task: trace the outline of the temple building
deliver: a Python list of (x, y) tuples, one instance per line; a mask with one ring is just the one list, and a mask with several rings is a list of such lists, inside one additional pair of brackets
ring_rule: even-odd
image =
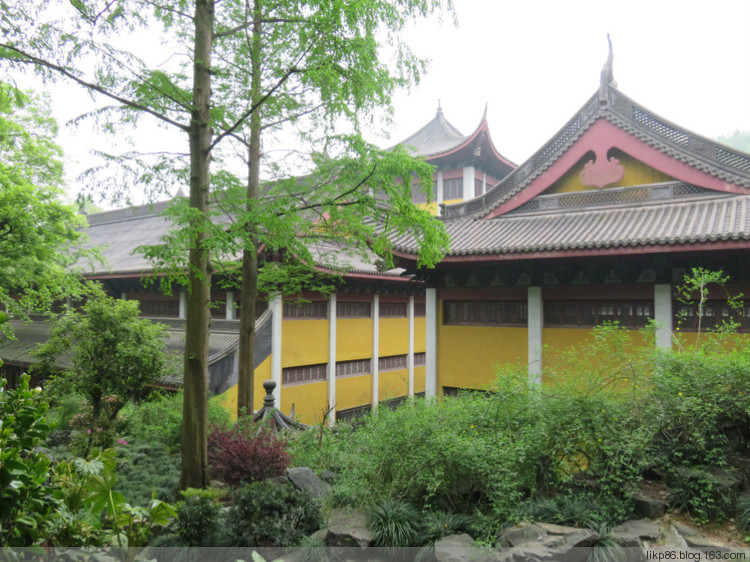
[(434, 200), (428, 202), (424, 193), (415, 188), (413, 192), (413, 203), (426, 204), (433, 214), (437, 214), (441, 205), (462, 202), (481, 196), (492, 186), (509, 174), (517, 167), (499, 153), (492, 142), (487, 121), (487, 111), (486, 107), (480, 123), (470, 136), (463, 135), (452, 125), (448, 122), (439, 103), (435, 118), (409, 137), (398, 143), (434, 166), (433, 187)]
[[(689, 342), (697, 326), (696, 310), (678, 301), (675, 288), (694, 266), (725, 271), (731, 278), (730, 291), (750, 295), (750, 156), (686, 130), (633, 101), (613, 86), (611, 64), (603, 70), (600, 87), (555, 135), (518, 167), (501, 155), (492, 142), (485, 114), (472, 134), (464, 136), (448, 122), (439, 106), (435, 118), (401, 143), (433, 164), (435, 201), (426, 202), (443, 221), (451, 239), (450, 252), (434, 270), (417, 270), (416, 241), (407, 237), (394, 240), (398, 270), (385, 271), (366, 261), (349, 264), (341, 290), (329, 297), (309, 293), (302, 305), (280, 294), (272, 297), (257, 324), (256, 409), (262, 406), (264, 379), (274, 380), (276, 405), (306, 423), (340, 420), (415, 395), (436, 396), (485, 387), (495, 379), (498, 363), (527, 364), (530, 379), (543, 383), (546, 354), (588, 339), (594, 327), (608, 320), (634, 331), (656, 320), (655, 346), (670, 348), (678, 315)], [(140, 279), (151, 272), (151, 265), (133, 251), (138, 246), (158, 243), (169, 226), (160, 205), (107, 212), (88, 217), (90, 243), (102, 246), (106, 263), (86, 276), (101, 281), (111, 294), (140, 301), (143, 315), (169, 324), (171, 347), (180, 350), (185, 312), (184, 294), (165, 295), (154, 289), (144, 289)], [(211, 390), (224, 396), (229, 407), (236, 402), (237, 294), (215, 288), (211, 342)], [(725, 302), (711, 299), (703, 312), (703, 326), (711, 326), (732, 315)], [(28, 363), (28, 347), (18, 343), (0, 348), (0, 356), (10, 364)], [(744, 313), (743, 329), (750, 326)]]

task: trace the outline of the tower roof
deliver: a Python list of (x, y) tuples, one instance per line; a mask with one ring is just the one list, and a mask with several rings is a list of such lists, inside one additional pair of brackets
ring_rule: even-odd
[(417, 155), (426, 157), (440, 154), (450, 150), (460, 145), (470, 137), (464, 135), (445, 118), (439, 101), (437, 111), (435, 117), (419, 130), (397, 144), (404, 146)]

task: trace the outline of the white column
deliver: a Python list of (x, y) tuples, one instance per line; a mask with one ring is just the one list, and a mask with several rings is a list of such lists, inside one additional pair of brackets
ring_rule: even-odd
[(436, 198), (438, 205), (444, 201), (444, 192), (443, 175), (443, 171), (437, 171), (437, 179)]
[(408, 352), (407, 357), (408, 379), (408, 396), (413, 397), (415, 392), (414, 353), (414, 295), (410, 295), (408, 302)]
[(281, 409), (282, 371), (282, 334), (283, 312), (283, 301), (281, 293), (276, 292), (271, 295), (269, 299), (269, 307), (271, 311), (272, 319), (271, 360), (271, 377), (276, 383), (276, 387), (273, 394), (277, 408)]
[(475, 181), (475, 170), (473, 166), (465, 166), (463, 169), (463, 200), (466, 201), (470, 199), (474, 198)]
[(379, 295), (375, 294), (373, 298), (372, 311), (373, 326), (372, 357), (371, 371), (372, 379), (372, 398), (371, 411), (376, 414), (379, 402)]
[(228, 291), (226, 295), (226, 300), (225, 304), (226, 310), (226, 314), (225, 316), (226, 320), (235, 320), (235, 307), (234, 292)]
[(542, 287), (528, 287), (527, 301), (528, 321), (528, 342), (529, 380), (531, 384), (537, 385), (541, 385), (542, 379), (542, 348), (543, 310)]
[(656, 331), (655, 340), (656, 347), (662, 349), (671, 349), (672, 345), (673, 316), (672, 303), (672, 288), (670, 284), (656, 284), (654, 287), (654, 317), (658, 327)]
[(327, 374), (328, 378), (328, 406), (330, 411), (328, 421), (330, 426), (335, 425), (336, 417), (335, 407), (336, 401), (336, 315), (337, 311), (336, 300), (336, 293), (330, 295), (328, 306), (329, 326), (329, 342)]
[(437, 396), (438, 383), (437, 385), (437, 338), (438, 300), (437, 289), (433, 288), (426, 288), (426, 303), (425, 320), (426, 328), (425, 332), (426, 340), (425, 374), (426, 380), (425, 396), (429, 398)]
[(179, 291), (179, 319), (185, 319), (187, 315), (187, 293), (184, 291)]
[(483, 172), (482, 183), (482, 194), (486, 193), (487, 189), (487, 176), (486, 172)]

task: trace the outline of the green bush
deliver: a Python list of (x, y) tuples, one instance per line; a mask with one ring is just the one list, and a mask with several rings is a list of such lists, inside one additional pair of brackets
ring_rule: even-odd
[(40, 399), (40, 389), (29, 389), (29, 375), (22, 375), (16, 389), (5, 389), (7, 380), (0, 378), (0, 544), (8, 546), (28, 546), (38, 543), (45, 535), (45, 527), (56, 506), (48, 492), (47, 484), (50, 462), (45, 454), (35, 450), (51, 431), (45, 416), (49, 405)]
[(135, 505), (145, 505), (153, 497), (166, 501), (173, 501), (179, 485), (181, 459), (179, 454), (170, 454), (160, 444), (135, 444), (120, 438), (120, 445), (116, 448), (117, 454), (117, 461), (118, 491), (122, 493), (128, 503)]
[(227, 545), (244, 547), (253, 546), (273, 546), (282, 547), (297, 546), (303, 538), (309, 536), (321, 527), (323, 521), (318, 504), (308, 496), (295, 490), (291, 485), (281, 485), (266, 480), (246, 485), (236, 490), (231, 497), (233, 505), (228, 512), (224, 524), (225, 534), (223, 540)]
[[(164, 394), (154, 391), (147, 400), (137, 403), (130, 403), (122, 410), (122, 415), (127, 421), (124, 431), (127, 437), (128, 442), (142, 444), (160, 444), (171, 452), (178, 451), (180, 446), (183, 402), (183, 392), (172, 394)], [(229, 412), (222, 406), (221, 401), (214, 397), (208, 400), (208, 420), (210, 425), (223, 427), (229, 424)]]
[(183, 499), (175, 504), (177, 515), (177, 534), (183, 546), (195, 547), (200, 546), (209, 546), (219, 526), (219, 518), (222, 506), (217, 502), (218, 492), (210, 489), (202, 490), (192, 488), (181, 492)]
[(427, 540), (425, 533), (424, 519), (422, 513), (409, 503), (391, 498), (386, 498), (373, 506), (370, 511), (370, 527), (373, 533), (375, 546), (394, 548), (402, 548), (422, 546)]

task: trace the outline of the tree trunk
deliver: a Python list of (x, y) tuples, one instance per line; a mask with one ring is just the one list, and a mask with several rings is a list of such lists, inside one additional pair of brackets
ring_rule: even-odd
[[(207, 236), (205, 229), (200, 221), (190, 225), (194, 237), (189, 252), (189, 288), (187, 302), (186, 339), (185, 343), (183, 420), (181, 440), (182, 462), (180, 488), (205, 488), (208, 484), (207, 435), (208, 366), (208, 345), (210, 314), (209, 304), (210, 296), (211, 273), (208, 250), (205, 244)], [(213, 0), (196, 0), (193, 93), (193, 106), (189, 131), (191, 167), (190, 188), (190, 206), (200, 211), (201, 219), (206, 219), (209, 211), (209, 169), (211, 136), (210, 117), (211, 85), (210, 62), (213, 40), (214, 13)]]
[[(257, 244), (252, 232), (250, 232), (250, 242), (243, 252), (241, 300), (238, 378), (238, 416), (245, 414), (252, 415), (254, 408), (254, 371), (256, 307), (258, 278)], [(248, 148), (248, 171), (246, 212), (253, 213), (256, 201), (259, 197), (260, 137), (261, 127), (260, 110), (256, 109), (250, 116), (250, 136)], [(251, 105), (256, 108), (261, 98), (261, 30), (259, 0), (254, 1), (254, 19), (251, 52), (252, 77), (251, 86)], [(254, 221), (250, 221), (250, 225), (254, 225)]]

